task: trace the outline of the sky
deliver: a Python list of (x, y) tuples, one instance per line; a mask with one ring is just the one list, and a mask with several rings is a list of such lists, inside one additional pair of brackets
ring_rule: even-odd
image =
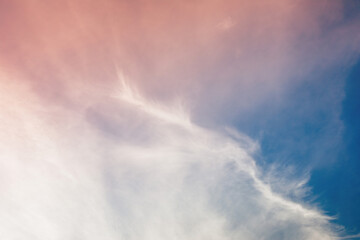
[(90, 240), (94, 239), (155, 240), (169, 239), (212, 240), (273, 240), (286, 239), (327, 240), (360, 238), (360, 151), (360, 84), (360, 3), (356, 0), (331, 1), (289, 0), (271, 0), (264, 2), (244, 0), (173, 0), (96, 1), (92, 0), (0, 0), (0, 211), (0, 239), (58, 240), (59, 239)]

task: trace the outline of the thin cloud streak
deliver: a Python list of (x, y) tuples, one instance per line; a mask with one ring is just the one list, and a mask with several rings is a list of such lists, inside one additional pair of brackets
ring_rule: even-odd
[(154, 103), (150, 103), (144, 100), (141, 95), (137, 91), (132, 88), (121, 73), (117, 73), (121, 82), (121, 90), (118, 96), (123, 100), (140, 108), (144, 111), (162, 120), (179, 125), (183, 127), (189, 128), (193, 127), (189, 119), (188, 115), (184, 112), (183, 108), (172, 110), (174, 109), (170, 109), (162, 108), (159, 104), (158, 106)]

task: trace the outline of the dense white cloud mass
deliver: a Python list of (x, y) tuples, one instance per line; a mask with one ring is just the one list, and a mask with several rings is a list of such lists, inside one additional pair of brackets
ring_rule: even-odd
[[(191, 239), (195, 240), (206, 239), (222, 240), (231, 239), (253, 240), (264, 239), (312, 239), (316, 240), (337, 239), (327, 217), (315, 210), (293, 201), (271, 190), (271, 182), (262, 181), (262, 172), (257, 168), (252, 155), (257, 149), (257, 144), (243, 135), (230, 130), (216, 132), (194, 125), (183, 112), (146, 100), (128, 86), (121, 85), (104, 100), (75, 111), (67, 108), (45, 106), (25, 85), (2, 83), (1, 108), (0, 209), (0, 239), (40, 239), (38, 240), (61, 239), (119, 239), (134, 240)], [(3, 79), (10, 79), (3, 74)]]

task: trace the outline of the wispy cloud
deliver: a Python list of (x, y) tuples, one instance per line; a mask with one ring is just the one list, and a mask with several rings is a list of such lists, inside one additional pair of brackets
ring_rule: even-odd
[(129, 85), (122, 73), (118, 71), (118, 75), (121, 85), (121, 87), (117, 97), (141, 109), (145, 112), (164, 121), (179, 125), (183, 127), (187, 127), (188, 128), (192, 127), (188, 114), (185, 113), (184, 109), (180, 104), (178, 108), (166, 108), (154, 102), (149, 102), (144, 100), (142, 96), (138, 92), (138, 91)]
[[(127, 104), (131, 106), (127, 111), (117, 112), (116, 108), (109, 110), (111, 115), (119, 114), (136, 122), (131, 111), (137, 112), (136, 117), (146, 119), (150, 140), (142, 144), (117, 139), (109, 140), (106, 134), (98, 131), (94, 124), (75, 112), (59, 109), (50, 112), (41, 107), (32, 93), (17, 86), (10, 87), (2, 85), (10, 94), (2, 97), (2, 114), (8, 117), (0, 138), (4, 146), (1, 173), (3, 179), (1, 205), (2, 211), (1, 230), (2, 238), (13, 239), (17, 237), (31, 239), (80, 239), (169, 239), (280, 239), (337, 239), (329, 223), (329, 218), (319, 212), (271, 191), (271, 184), (262, 181), (262, 174), (251, 155), (251, 144), (242, 141), (252, 141), (245, 137), (236, 141), (225, 133), (205, 129), (182, 119), (171, 111), (163, 112), (170, 107), (152, 103), (133, 90), (117, 100), (116, 105)], [(22, 95), (26, 101), (21, 103), (16, 100), (16, 93)], [(127, 131), (122, 122), (114, 121), (123, 131)], [(124, 84), (119, 86), (119, 90), (129, 91)], [(53, 116), (60, 116), (54, 124)], [(14, 139), (9, 142), (8, 135)]]
[(343, 237), (339, 237), (338, 239), (356, 239), (360, 238), (360, 234), (355, 234), (357, 235), (351, 235)]
[[(259, 148), (258, 143), (247, 136), (234, 130), (223, 130), (223, 126), (252, 116), (252, 111), (261, 111), (266, 103), (272, 102), (274, 106), (287, 101), (287, 93), (296, 86), (334, 75), (332, 71), (339, 69), (339, 78), (343, 77), (344, 69), (359, 51), (358, 19), (345, 21), (340, 1), (298, 1), (274, 0), (263, 3), (252, 1), (113, 1), (16, 1), (0, 1), (0, 62), (2, 67), (0, 74), (0, 166), (0, 239), (157, 239), (317, 239), (338, 239), (336, 226), (330, 224), (331, 217), (301, 201), (301, 196), (306, 190), (306, 177), (294, 180), (275, 167), (274, 172), (263, 173), (256, 163), (253, 156)], [(298, 99), (300, 116), (308, 112), (307, 106), (315, 103), (335, 107), (333, 116), (338, 121), (338, 107), (341, 97), (341, 83), (328, 90), (337, 89), (333, 94), (310, 103)], [(171, 102), (179, 96), (191, 105), (191, 109)], [(124, 74), (114, 66), (123, 69)]]

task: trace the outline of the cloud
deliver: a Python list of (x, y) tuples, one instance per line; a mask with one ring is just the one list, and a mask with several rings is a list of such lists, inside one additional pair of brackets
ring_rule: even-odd
[[(134, 100), (135, 93), (123, 86), (108, 97), (113, 106), (105, 110), (108, 114), (103, 116), (124, 131), (123, 136), (138, 136), (144, 132), (148, 135), (146, 141), (121, 141), (122, 135), (111, 139), (97, 122), (92, 122), (82, 113), (62, 108), (50, 109), (38, 102), (39, 98), (22, 85), (9, 86), (3, 82), (1, 86), (6, 94), (2, 96), (1, 116), (8, 116), (2, 119), (1, 144), (2, 148), (1, 173), (2, 178), (1, 195), (1, 238), (12, 239), (21, 238), (36, 239), (182, 239), (336, 239), (328, 218), (317, 210), (290, 200), (278, 193), (272, 192), (270, 184), (263, 181), (261, 170), (257, 167), (252, 155), (257, 146), (252, 140), (238, 133), (218, 132), (200, 127), (189, 121), (183, 121), (176, 109), (166, 110), (169, 106), (162, 106), (139, 96)], [(131, 128), (116, 119), (127, 118), (140, 124)], [(145, 127), (136, 118), (144, 119)], [(17, 99), (18, 93), (23, 96), (22, 100)], [(105, 111), (99, 107), (92, 111)]]
[[(336, 226), (330, 224), (331, 219), (316, 209), (303, 203), (300, 198), (306, 190), (306, 179), (294, 180), (287, 176), (280, 178), (276, 168), (273, 174), (263, 174), (253, 157), (261, 146), (246, 135), (221, 128), (238, 119), (245, 118), (271, 100), (275, 105), (285, 101), (290, 88), (331, 75), (333, 69), (341, 69), (353, 60), (358, 51), (358, 20), (344, 21), (341, 3), (324, 1), (293, 1), (277, 0), (260, 3), (248, 1), (94, 1), (20, 1), (0, 2), (0, 33), (3, 37), (0, 44), (1, 82), (1, 161), (0, 236), (5, 239), (232, 239), (337, 239)], [(335, 94), (326, 104), (341, 102), (341, 95)]]
[[(78, 0), (59, 3), (44, 1), (15, 1), (10, 4), (2, 3), (4, 12), (1, 16), (1, 32), (4, 37), (1, 44), (1, 63), (8, 68), (29, 75), (34, 89), (48, 101), (65, 102), (71, 105), (77, 105), (91, 96), (104, 94), (116, 84), (117, 79), (115, 66), (119, 66), (146, 95), (154, 99), (168, 101), (178, 96), (188, 100), (195, 118), (210, 124), (227, 124), (231, 121), (269, 101), (282, 101), (288, 90), (307, 79), (328, 78), (333, 75), (332, 69), (341, 66), (347, 66), (359, 52), (358, 45), (359, 37), (356, 30), (359, 24), (359, 20), (345, 21), (342, 3), (323, 1), (298, 1), (276, 0), (265, 3), (254, 3), (250, 1), (174, 1), (165, 3), (159, 0), (126, 2), (108, 0), (103, 2)], [(235, 23), (228, 31), (219, 30), (219, 23)]]

